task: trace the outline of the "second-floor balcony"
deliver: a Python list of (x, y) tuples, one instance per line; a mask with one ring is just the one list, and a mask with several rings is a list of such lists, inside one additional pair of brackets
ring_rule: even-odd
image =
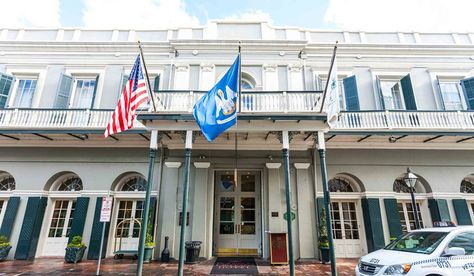
[[(380, 130), (423, 131), (429, 130), (438, 131), (474, 131), (474, 112), (468, 111), (387, 111), (365, 111), (341, 112), (338, 123), (331, 129), (343, 131), (376, 131)], [(10, 131), (21, 130), (25, 131), (46, 130), (54, 130), (65, 131), (74, 130), (86, 132), (91, 131), (103, 131), (111, 117), (113, 110), (109, 109), (0, 109), (0, 131)], [(278, 115), (279, 118), (305, 116), (317, 115), (324, 118), (324, 114), (319, 113), (321, 92), (317, 91), (246, 91), (242, 93), (240, 115)], [(202, 91), (161, 91), (155, 94), (155, 101), (157, 109), (157, 114), (185, 116), (188, 120), (192, 113), (194, 104), (206, 92)], [(133, 129), (144, 131), (145, 127), (138, 122)], [(155, 113), (143, 109), (137, 113)]]

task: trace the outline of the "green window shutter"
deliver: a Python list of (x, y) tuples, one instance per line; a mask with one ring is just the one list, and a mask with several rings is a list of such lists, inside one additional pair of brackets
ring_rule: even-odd
[(461, 84), (465, 97), (467, 108), (469, 110), (474, 110), (474, 77), (470, 77), (472, 78), (468, 78), (461, 80)]
[(17, 213), (20, 201), (20, 197), (9, 197), (8, 201), (4, 216), (0, 229), (0, 235), (7, 236), (5, 237), (10, 238), (13, 226)]
[(468, 205), (465, 199), (453, 199), (452, 201), (458, 225), (472, 225), (472, 222)]
[(343, 84), (345, 96), (346, 106), (346, 110), (349, 111), (359, 111), (360, 109), (357, 84), (356, 76), (355, 75), (353, 76), (347, 77), (343, 79)]
[(153, 91), (154, 92), (158, 92), (160, 87), (160, 75), (158, 75), (154, 78)]
[(0, 73), (0, 108), (4, 108), (8, 106), (7, 105), (11, 90), (13, 86), (14, 80), (14, 76), (8, 75), (9, 74)]
[(89, 197), (78, 197), (76, 203), (74, 213), (74, 217), (73, 218), (69, 236), (69, 241), (67, 242), (71, 242), (73, 237), (78, 235), (81, 236), (83, 235), (83, 232), (87, 215), (88, 208), (89, 202)]
[[(96, 200), (95, 210), (94, 217), (91, 234), (87, 259), (91, 259), (95, 260), (99, 258), (100, 244), (102, 232), (103, 222), (100, 222), (100, 217), (102, 201), (102, 197), (98, 197)], [(102, 258), (105, 257), (105, 254), (107, 246), (109, 229), (110, 223), (106, 223), (106, 229), (105, 233), (103, 250), (102, 254)]]
[(25, 260), (34, 258), (39, 238), (39, 236), (43, 219), (47, 202), (47, 197), (29, 197), (26, 208), (22, 226), (20, 233), (14, 258), (17, 260)]
[(69, 103), (72, 90), (73, 78), (70, 76), (63, 74), (61, 74), (56, 97), (54, 108), (63, 109), (65, 109), (69, 107)]
[(385, 210), (389, 228), (390, 236), (391, 237), (397, 237), (401, 235), (403, 233), (402, 230), (400, 218), (398, 211), (397, 204), (397, 199), (387, 198), (384, 201)]
[(408, 110), (417, 110), (417, 106), (416, 103), (410, 74), (408, 74), (400, 80), (403, 95), (405, 103), (405, 109)]
[(432, 222), (441, 221), (449, 221), (451, 220), (447, 203), (447, 200), (443, 199), (428, 199), (428, 203), (432, 220)]
[(381, 109), (385, 110), (386, 109), (385, 102), (382, 89), (380, 78), (377, 75), (375, 81), (377, 93), (378, 93), (379, 101), (381, 108)]
[(362, 206), (366, 236), (367, 240), (368, 250), (370, 252), (383, 248), (385, 245), (380, 208), (379, 199), (375, 198), (362, 198)]
[(91, 99), (91, 104), (90, 108), (92, 109), (94, 108), (94, 104), (96, 96), (98, 85), (98, 83), (100, 75), (97, 75), (96, 77), (94, 90), (93, 92), (92, 101)]
[(316, 201), (318, 213), (317, 215), (318, 217), (318, 223), (322, 222), (321, 221), (322, 209), (323, 211), (324, 205), (324, 199), (323, 197), (320, 197), (316, 198)]
[(440, 81), (438, 76), (436, 76), (436, 82), (437, 86), (438, 94), (441, 100), (441, 106), (442, 110), (446, 110), (444, 97), (443, 96), (442, 90), (440, 85)]

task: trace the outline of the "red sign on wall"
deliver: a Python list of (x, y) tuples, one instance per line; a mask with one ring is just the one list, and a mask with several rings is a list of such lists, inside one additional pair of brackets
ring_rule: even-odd
[(287, 233), (270, 233), (270, 256), (271, 264), (288, 264), (288, 254), (287, 237)]

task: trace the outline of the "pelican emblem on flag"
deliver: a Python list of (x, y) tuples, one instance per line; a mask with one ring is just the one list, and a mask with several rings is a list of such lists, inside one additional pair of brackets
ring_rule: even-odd
[(223, 124), (228, 122), (233, 119), (236, 115), (236, 101), (237, 97), (235, 92), (227, 85), (225, 94), (220, 88), (217, 92), (215, 96), (216, 106), (216, 122), (219, 124)]

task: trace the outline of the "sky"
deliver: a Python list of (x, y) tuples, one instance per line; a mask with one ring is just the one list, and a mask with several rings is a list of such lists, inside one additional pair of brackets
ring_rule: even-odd
[(407, 31), (430, 32), (474, 32), (474, 0), (14, 0), (3, 3), (0, 12), (0, 27), (68, 27), (120, 29), (154, 29), (199, 26), (204, 26), (212, 19), (235, 19), (264, 20), (275, 26), (288, 26), (315, 29), (333, 29), (353, 31)]

